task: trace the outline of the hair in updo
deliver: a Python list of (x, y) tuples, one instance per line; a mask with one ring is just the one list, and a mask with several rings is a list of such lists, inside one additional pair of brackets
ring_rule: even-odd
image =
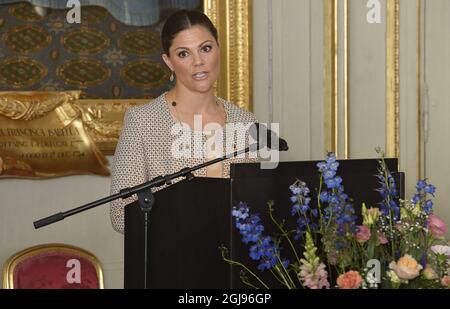
[(199, 11), (191, 10), (179, 10), (169, 16), (164, 25), (162, 30), (161, 37), (162, 44), (163, 50), (165, 54), (169, 55), (169, 51), (173, 41), (177, 34), (182, 31), (186, 30), (194, 26), (200, 25), (206, 28), (211, 34), (215, 39), (218, 43), (218, 36), (217, 29), (208, 17), (203, 13)]

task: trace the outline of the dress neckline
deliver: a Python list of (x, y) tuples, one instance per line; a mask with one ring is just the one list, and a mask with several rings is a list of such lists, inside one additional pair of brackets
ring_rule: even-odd
[[(181, 124), (182, 124), (177, 117), (175, 117), (170, 110), (168, 102), (166, 98), (166, 96), (168, 92), (166, 91), (161, 95), (164, 107), (164, 109), (172, 121), (172, 125)], [(226, 101), (218, 97), (216, 97), (218, 103), (222, 104), (222, 105), (225, 111), (225, 116), (226, 118), (223, 126), (219, 127), (222, 131), (229, 122), (230, 112), (228, 104), (226, 104)], [(190, 126), (186, 125), (183, 123), (182, 127), (192, 132), (199, 132), (200, 134), (200, 131), (194, 131)], [(211, 134), (211, 131), (205, 131), (201, 130), (202, 135), (206, 135)]]

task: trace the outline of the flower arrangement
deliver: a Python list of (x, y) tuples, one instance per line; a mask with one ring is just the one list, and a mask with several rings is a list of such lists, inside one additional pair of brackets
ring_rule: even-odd
[[(317, 190), (317, 207), (311, 207), (311, 193), (305, 182), (298, 180), (290, 186), (292, 207), (291, 215), (295, 217), (297, 224), (295, 229), (288, 229), (274, 217), (274, 202), (268, 202), (269, 214), (279, 233), (273, 236), (264, 234), (264, 227), (258, 214), (251, 213), (250, 208), (244, 201), (234, 207), (232, 214), (244, 244), (249, 245), (249, 257), (258, 263), (257, 267), (258, 271), (252, 271), (249, 267), (229, 258), (226, 248), (222, 247), (222, 256), (226, 262), (241, 267), (241, 278), (243, 283), (254, 288), (269, 288), (268, 284), (261, 279), (260, 272), (270, 272), (282, 286), (290, 289), (299, 288), (320, 289), (337, 288), (346, 289), (369, 288), (450, 288), (450, 247), (443, 239), (446, 232), (445, 222), (433, 213), (433, 199), (436, 188), (425, 180), (420, 180), (416, 186), (416, 193), (411, 200), (400, 200), (394, 178), (389, 171), (380, 152), (378, 179), (380, 186), (377, 190), (383, 199), (377, 207), (362, 206), (362, 224), (358, 225), (355, 211), (350, 198), (344, 191), (343, 180), (338, 174), (339, 163), (334, 154), (329, 154), (326, 160), (317, 164), (321, 184)], [(283, 250), (291, 250), (294, 258), (290, 261), (283, 257)], [(282, 240), (286, 244), (283, 249)]]

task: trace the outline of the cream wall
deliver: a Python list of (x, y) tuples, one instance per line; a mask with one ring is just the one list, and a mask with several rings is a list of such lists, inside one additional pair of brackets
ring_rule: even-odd
[[(415, 185), (418, 179), (426, 178), (438, 188), (435, 200), (435, 213), (442, 217), (450, 227), (450, 207), (447, 202), (450, 198), (450, 165), (447, 160), (449, 145), (450, 125), (448, 120), (450, 113), (449, 97), (450, 65), (450, 39), (448, 35), (450, 28), (450, 2), (446, 0), (400, 0), (399, 38), (400, 90), (399, 115), (399, 136), (400, 170), (406, 172), (406, 197), (411, 198), (415, 191)], [(386, 149), (386, 118), (386, 50), (387, 22), (386, 1), (380, 1), (382, 12), (381, 24), (370, 24), (366, 21), (367, 1), (349, 0), (349, 85), (350, 89), (349, 98), (350, 158), (374, 157), (373, 147), (380, 146)], [(450, 229), (446, 235), (450, 237)]]
[(425, 35), (422, 54), (423, 70), (422, 82), (423, 82), (422, 94), (424, 125), (424, 175), (437, 186), (436, 203), (436, 213), (446, 220), (448, 231), (446, 235), (450, 236), (450, 165), (449, 161), (450, 145), (450, 86), (450, 18), (450, 1), (444, 0), (433, 0), (423, 3), (423, 31)]
[[(112, 229), (109, 218), (109, 210), (108, 205), (101, 206), (40, 229), (35, 230), (32, 222), (55, 213), (69, 210), (105, 196), (109, 195), (110, 178), (97, 176), (74, 176), (48, 180), (22, 180), (0, 179), (0, 261), (2, 265), (10, 255), (27, 247), (45, 243), (66, 243), (79, 246), (90, 251), (96, 255), (103, 264), (106, 288), (123, 288), (123, 236)], [(112, 158), (108, 158), (111, 163)]]
[[(349, 44), (348, 53), (349, 61), (348, 65), (349, 69), (348, 81), (349, 87), (349, 158), (377, 158), (376, 147), (386, 148), (386, 76), (385, 72), (386, 54), (386, 2), (381, 0), (381, 23), (369, 24), (366, 17), (368, 10), (366, 6), (367, 1), (354, 1), (350, 0), (348, 8), (349, 24), (348, 38)], [(339, 123), (344, 124), (343, 118)], [(340, 105), (343, 110), (342, 99)]]
[[(321, 17), (323, 12), (322, 2), (315, 0), (296, 0), (270, 1), (262, 0), (253, 2), (254, 10), (253, 22), (254, 48), (254, 111), (259, 121), (280, 123), (280, 135), (289, 142), (289, 152), (282, 154), (282, 159), (290, 161), (301, 160), (321, 159), (325, 156), (323, 133), (323, 47), (323, 21)], [(270, 40), (270, 34), (269, 15), (273, 19), (273, 41)], [(269, 49), (273, 48), (273, 62), (270, 64)], [(273, 83), (269, 83), (269, 75), (273, 75)]]
[[(322, 159), (326, 153), (324, 124), (323, 69), (323, 1), (293, 0), (274, 1), (263, 0), (254, 2), (254, 111), (259, 120), (279, 122), (281, 126), (281, 135), (289, 141), (290, 151), (281, 157), (285, 160), (311, 160)], [(400, 155), (400, 170), (406, 172), (406, 196), (412, 198), (418, 178), (427, 178), (438, 187), (434, 210), (450, 224), (450, 207), (446, 201), (450, 200), (450, 165), (447, 158), (450, 130), (449, 120), (450, 110), (448, 102), (450, 74), (450, 20), (450, 2), (446, 0), (399, 0), (399, 82), (398, 147)], [(387, 0), (380, 0), (381, 24), (369, 24), (366, 18), (368, 10), (366, 0), (348, 0), (348, 101), (348, 121), (346, 122), (344, 110), (345, 87), (344, 62), (344, 0), (338, 0), (337, 90), (337, 148), (340, 158), (344, 158), (345, 140), (344, 128), (348, 128), (349, 159), (378, 157), (374, 149), (378, 146), (387, 150), (387, 58)], [(270, 42), (269, 15), (273, 22), (273, 40)], [(273, 49), (273, 63), (270, 63), (269, 47)], [(273, 82), (268, 81), (272, 73)]]

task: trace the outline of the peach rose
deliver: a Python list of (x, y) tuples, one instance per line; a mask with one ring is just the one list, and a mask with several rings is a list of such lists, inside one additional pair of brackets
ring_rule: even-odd
[(362, 278), (358, 271), (348, 271), (338, 277), (337, 282), (338, 286), (342, 289), (357, 289), (361, 286), (362, 280)]
[(404, 256), (400, 258), (397, 262), (392, 261), (389, 266), (397, 275), (400, 279), (409, 280), (416, 278), (419, 274), (420, 270), (422, 270), (423, 267), (419, 264), (417, 262), (414, 258), (409, 255), (404, 255)]

